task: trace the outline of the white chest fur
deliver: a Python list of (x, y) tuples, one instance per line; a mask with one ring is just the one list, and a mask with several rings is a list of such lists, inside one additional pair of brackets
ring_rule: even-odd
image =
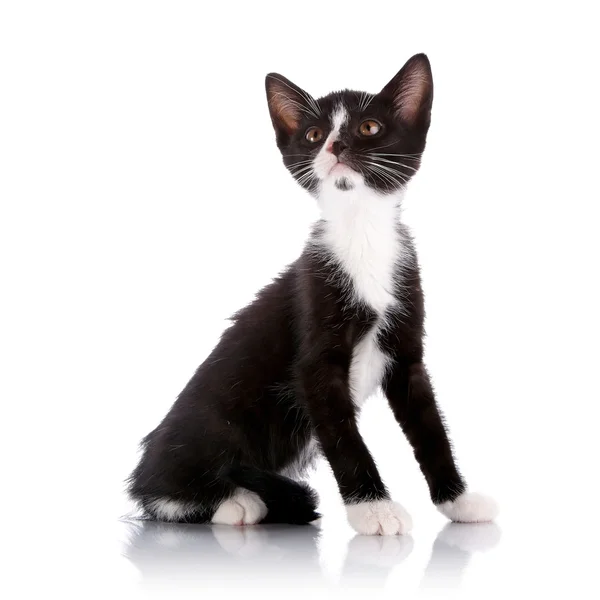
[(380, 350), (376, 339), (381, 325), (376, 324), (357, 345), (354, 350), (350, 367), (349, 382), (350, 391), (354, 405), (359, 408), (363, 405), (367, 398), (374, 394), (381, 383), (386, 370), (390, 363), (390, 358)]
[(335, 256), (350, 278), (354, 298), (363, 302), (377, 313), (377, 320), (374, 326), (360, 341), (354, 349), (350, 370), (350, 388), (354, 404), (359, 408), (368, 397), (376, 391), (390, 363), (390, 358), (381, 351), (377, 343), (377, 337), (385, 322), (385, 318), (389, 311), (401, 308), (394, 294), (399, 265), (405, 258), (405, 250), (398, 228), (398, 216), (400, 196), (379, 196), (362, 185), (357, 185), (353, 190), (343, 191), (330, 187), (325, 189), (319, 199), (323, 212), (324, 226), (321, 241)]

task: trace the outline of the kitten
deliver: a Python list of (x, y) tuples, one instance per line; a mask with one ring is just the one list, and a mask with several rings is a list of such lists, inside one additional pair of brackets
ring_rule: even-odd
[(454, 521), (488, 521), (497, 515), (493, 500), (466, 491), (466, 485), (457, 468), (423, 360), (423, 295), (415, 251), (409, 232), (399, 221), (399, 209), (407, 183), (418, 169), (426, 141), (433, 96), (433, 82), (428, 58), (422, 54), (414, 56), (378, 94), (344, 90), (316, 99), (279, 74), (266, 76), (268, 107), (284, 163), (298, 183), (315, 197), (322, 212), (301, 256), (234, 317), (215, 349), (198, 369), (160, 425), (143, 440), (143, 456), (130, 478), (129, 493), (150, 517), (163, 521), (202, 522), (237, 525), (265, 522), (307, 523), (317, 518), (317, 494), (298, 478), (321, 452), (333, 470), (351, 525), (361, 534), (404, 534), (411, 529), (411, 518), (401, 505), (392, 501), (357, 427), (357, 416), (364, 401), (381, 385), (397, 421), (411, 444), (438, 510)]

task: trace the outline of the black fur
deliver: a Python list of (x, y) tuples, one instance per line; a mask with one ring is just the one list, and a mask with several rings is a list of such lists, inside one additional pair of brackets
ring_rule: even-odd
[(342, 177), (335, 182), (335, 186), (339, 189), (343, 191), (347, 191), (353, 189), (354, 185), (345, 177)]
[[(280, 475), (296, 463), (311, 462), (305, 454), (313, 437), (331, 466), (345, 503), (390, 497), (360, 434), (348, 383), (353, 349), (374, 324), (377, 315), (366, 305), (354, 302), (349, 296), (348, 279), (340, 265), (309, 243), (301, 256), (232, 319), (232, 325), (183, 390), (162, 423), (143, 440), (143, 455), (130, 480), (129, 494), (152, 516), (159, 517), (153, 507), (155, 499), (172, 499), (194, 507), (176, 521), (208, 522), (219, 504), (239, 486), (256, 492), (269, 508), (266, 520), (304, 524), (316, 518), (316, 495), (307, 486)], [(342, 133), (342, 146), (334, 149), (351, 167), (362, 173), (367, 184), (384, 195), (410, 179), (419, 165), (427, 134), (433, 91), (427, 58), (420, 55), (413, 57), (381, 93), (371, 98), (367, 110), (360, 112), (367, 96), (357, 92), (337, 92), (317, 101), (322, 112), (314, 119), (311, 97), (280, 75), (267, 76), (267, 93), (278, 145), (286, 165), (294, 172), (297, 154), (315, 153), (325, 140), (329, 126), (328, 115), (343, 101), (351, 116)], [(417, 259), (403, 266), (395, 296), (409, 311), (395, 318), (378, 339), (379, 346), (393, 359), (382, 385), (396, 418), (413, 447), (435, 503), (455, 499), (466, 487), (455, 465), (448, 439), (423, 362), (424, 308)], [(370, 170), (363, 157), (374, 146), (387, 145), (391, 154), (410, 155), (411, 161), (398, 161), (396, 178), (387, 179)], [(375, 118), (384, 127), (375, 139), (360, 138), (356, 130), (365, 118)], [(321, 126), (325, 137), (314, 147), (309, 147), (304, 133), (310, 126)], [(414, 93), (415, 80), (421, 86), (418, 105), (407, 94)], [(313, 193), (317, 183), (299, 180)], [(409, 252), (414, 254), (408, 234), (404, 233)]]
[[(382, 193), (388, 193), (407, 183), (419, 167), (430, 122), (430, 114), (433, 98), (433, 87), (428, 59), (423, 55), (416, 55), (409, 60), (399, 72), (379, 93), (374, 95), (350, 90), (336, 92), (315, 100), (306, 92), (281, 75), (274, 73), (267, 76), (266, 82), (267, 94), (278, 146), (282, 153), (284, 163), (299, 183), (312, 194), (318, 190), (314, 179), (303, 177), (302, 165), (307, 156), (316, 156), (331, 129), (329, 117), (340, 103), (349, 111), (349, 122), (342, 128), (340, 140), (334, 144), (333, 152), (344, 162), (363, 175), (368, 185)], [(366, 120), (374, 118), (382, 124), (382, 130), (373, 137), (366, 138), (358, 134), (359, 125)], [(393, 166), (395, 173), (375, 169), (371, 163), (372, 157), (369, 153), (374, 147), (387, 155), (381, 166), (388, 167)], [(309, 127), (319, 127), (324, 135), (319, 143), (310, 143), (304, 135)], [(428, 85), (422, 91), (418, 111), (411, 110), (410, 95), (419, 85)], [(402, 155), (402, 159), (397, 161), (393, 155)]]
[(268, 514), (262, 522), (272, 523), (307, 524), (321, 516), (316, 512), (317, 502), (316, 493), (306, 484), (302, 482), (296, 482), (286, 477), (247, 466), (237, 466), (231, 468), (227, 477), (235, 484), (258, 494), (268, 507)]

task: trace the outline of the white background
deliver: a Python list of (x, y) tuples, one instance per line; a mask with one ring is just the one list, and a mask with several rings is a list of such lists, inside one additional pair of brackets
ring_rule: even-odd
[[(159, 421), (194, 370), (215, 344), (229, 316), (299, 253), (317, 209), (284, 169), (275, 144), (264, 95), (264, 74), (277, 70), (316, 96), (345, 87), (378, 91), (414, 52), (428, 53), (436, 80), (433, 121), (422, 169), (408, 189), (404, 218), (413, 228), (422, 265), (428, 316), (427, 360), (452, 434), (459, 463), (472, 488), (494, 495), (503, 509), (496, 528), (443, 530), (445, 521), (431, 506), (424, 481), (382, 397), (366, 405), (360, 427), (395, 498), (414, 515), (412, 538), (384, 544), (351, 539), (328, 467), (321, 464), (311, 479), (320, 492), (325, 519), (318, 547), (320, 560), (314, 573), (285, 558), (260, 530), (239, 538), (252, 569), (230, 547), (209, 585), (266, 585), (279, 577), (285, 588), (327, 585), (338, 591), (355, 576), (396, 595), (435, 585), (459, 585), (464, 596), (592, 589), (592, 553), (597, 546), (598, 450), (598, 226), (599, 48), (592, 2), (488, 3), (350, 2), (20, 2), (0, 4), (0, 194), (2, 422), (4, 548), (10, 553), (9, 573), (18, 587), (10, 597), (34, 597), (59, 584), (63, 597), (199, 593), (209, 580), (197, 570), (204, 561), (201, 535), (195, 552), (178, 555), (180, 529), (167, 533), (173, 553), (169, 567), (154, 536), (144, 549), (146, 563), (126, 558), (136, 526), (117, 520), (131, 508), (123, 494), (123, 481), (135, 464), (137, 443)], [(468, 566), (436, 568), (439, 559), (472, 555)]]

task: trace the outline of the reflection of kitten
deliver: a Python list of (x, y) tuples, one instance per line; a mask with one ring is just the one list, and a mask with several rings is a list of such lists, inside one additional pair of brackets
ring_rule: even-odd
[(452, 520), (478, 521), (493, 518), (496, 509), (490, 499), (465, 493), (423, 361), (423, 296), (415, 252), (409, 233), (399, 220), (399, 208), (406, 184), (419, 167), (429, 125), (434, 90), (429, 62), (424, 55), (414, 55), (378, 95), (344, 90), (316, 100), (281, 75), (271, 74), (266, 80), (269, 109), (284, 163), (298, 183), (315, 196), (323, 212), (301, 256), (250, 304), (235, 315), (234, 322), (188, 384), (160, 425), (144, 439), (142, 460), (131, 476), (130, 493), (152, 518), (169, 521), (247, 524), (266, 521), (304, 523), (316, 518), (316, 495), (304, 484), (293, 480), (321, 450), (331, 466), (346, 506), (348, 518), (358, 532), (368, 534), (399, 534), (410, 530), (411, 518), (399, 504), (392, 502), (358, 430), (356, 417), (364, 400), (381, 385), (396, 418), (413, 447), (435, 503)]
[[(261, 587), (272, 587), (293, 577), (295, 583), (303, 579), (316, 585), (322, 578), (317, 547), (318, 529), (313, 527), (292, 527), (280, 525), (234, 528), (221, 525), (208, 526), (145, 521), (130, 526), (130, 535), (124, 554), (139, 570), (147, 583), (167, 582), (171, 585), (191, 584), (195, 581), (204, 587), (226, 585), (233, 588), (247, 585), (251, 582), (260, 583)], [(274, 564), (279, 577), (273, 577)]]
[(349, 542), (348, 550), (341, 577), (342, 584), (354, 588), (384, 588), (387, 580), (393, 568), (400, 564), (411, 554), (413, 547), (413, 540), (410, 535), (400, 536), (369, 536), (357, 535)]
[(493, 523), (448, 523), (437, 535), (427, 567), (423, 575), (420, 587), (422, 590), (433, 589), (458, 589), (471, 559), (472, 554), (476, 552), (485, 552), (492, 549), (500, 542), (501, 532), (497, 525)]

